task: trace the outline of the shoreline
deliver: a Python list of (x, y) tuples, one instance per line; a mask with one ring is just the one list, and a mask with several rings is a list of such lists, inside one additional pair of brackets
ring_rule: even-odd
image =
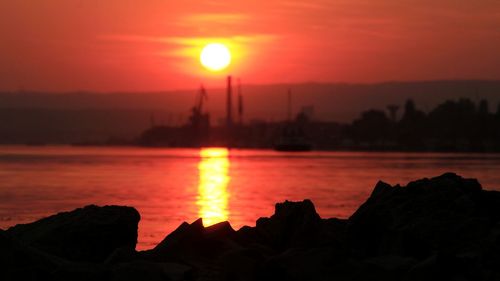
[(413, 153), (417, 154), (424, 153), (449, 154), (500, 154), (500, 150), (490, 150), (486, 151), (482, 150), (416, 150), (406, 149), (408, 150), (400, 149), (363, 149), (314, 149), (310, 151), (292, 152), (287, 152), (277, 151), (271, 147), (264, 147), (260, 148), (254, 147), (239, 147), (217, 146), (198, 146), (194, 147), (186, 146), (180, 146), (176, 147), (168, 146), (151, 146), (129, 145), (119, 145), (97, 144), (82, 145), (78, 144), (39, 144), (35, 145), (27, 144), (0, 144), (0, 147), (9, 147), (42, 148), (46, 147), (53, 148), (57, 147), (68, 148), (72, 147), (77, 148), (133, 148), (149, 150), (174, 149), (186, 149), (223, 148), (241, 150), (247, 150), (254, 151), (258, 150), (267, 151), (274, 151), (278, 153), (289, 154), (305, 154), (319, 152), (339, 152), (382, 153)]
[(103, 207), (91, 206), (59, 214), (28, 224), (16, 226), (0, 232), (0, 242), (4, 250), (0, 260), (8, 280), (22, 280), (28, 273), (32, 280), (70, 280), (377, 280), (436, 280), (458, 280), (453, 277), (467, 278), (473, 275), (473, 280), (498, 280), (500, 276), (500, 192), (483, 190), (478, 181), (448, 173), (434, 178), (417, 180), (403, 187), (379, 182), (367, 200), (348, 219), (320, 218), (311, 200), (277, 203), (273, 216), (258, 219), (255, 227), (244, 226), (236, 232), (227, 221), (204, 228), (201, 220), (182, 224), (153, 248), (145, 251), (135, 251), (140, 214), (132, 207), (107, 206)]

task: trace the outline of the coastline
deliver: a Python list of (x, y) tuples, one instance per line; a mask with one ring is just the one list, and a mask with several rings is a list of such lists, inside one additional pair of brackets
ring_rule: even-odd
[(379, 182), (366, 202), (348, 219), (320, 219), (311, 201), (277, 203), (272, 217), (258, 219), (255, 227), (244, 227), (235, 231), (227, 221), (204, 228), (201, 220), (182, 224), (154, 248), (146, 251), (135, 251), (139, 213), (130, 207), (103, 207), (91, 206), (60, 214), (29, 224), (16, 226), (0, 233), (0, 242), (4, 250), (1, 256), (2, 270), (7, 276), (6, 280), (118, 280), (437, 280), (499, 280), (500, 247), (500, 192), (483, 190), (477, 180), (463, 178), (449, 173), (435, 178), (415, 181), (404, 187)]
[[(87, 147), (94, 148), (138, 148), (155, 150), (156, 149), (198, 149), (214, 147), (223, 147), (228, 149), (251, 150), (258, 150), (273, 151), (285, 153), (296, 153), (298, 152), (287, 152), (277, 151), (270, 146), (263, 147), (241, 146), (226, 146), (222, 145), (202, 146), (147, 146), (132, 144), (110, 144), (98, 142), (98, 143), (61, 143), (23, 144), (0, 144), (0, 147), (68, 147), (83, 148)], [(300, 151), (297, 153), (331, 152), (362, 152), (385, 153), (442, 153), (451, 154), (455, 153), (460, 154), (500, 154), (500, 150), (494, 149), (489, 150), (473, 149), (455, 150), (457, 149), (411, 149), (389, 148), (382, 149), (380, 148), (341, 147), (333, 148), (321, 148), (313, 147), (313, 149), (309, 151)]]

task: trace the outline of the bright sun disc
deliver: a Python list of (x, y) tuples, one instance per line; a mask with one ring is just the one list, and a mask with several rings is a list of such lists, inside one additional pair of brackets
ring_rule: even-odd
[(212, 43), (205, 46), (202, 51), (200, 57), (200, 61), (203, 66), (210, 70), (215, 71), (219, 71), (224, 69), (230, 64), (231, 60), (231, 55), (228, 49), (225, 45), (218, 43)]

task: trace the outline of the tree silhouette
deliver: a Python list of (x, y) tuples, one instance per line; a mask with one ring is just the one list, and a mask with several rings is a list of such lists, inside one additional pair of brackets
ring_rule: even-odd
[(472, 150), (477, 151), (500, 150), (500, 103), (495, 114), (490, 113), (488, 101), (483, 99), (477, 105), (469, 99), (448, 100), (440, 104), (427, 114), (417, 108), (412, 99), (406, 101), (403, 115), (400, 121), (395, 124), (389, 120), (383, 111), (375, 110), (369, 110), (362, 113), (361, 117), (344, 130), (355, 141), (367, 142), (375, 147), (379, 145), (381, 141), (389, 141), (396, 149), (411, 150)]
[(425, 135), (426, 129), (426, 116), (424, 112), (417, 109), (412, 99), (406, 101), (404, 114), (397, 127), (398, 142), (402, 144), (405, 148), (410, 149), (416, 149), (422, 146), (423, 142), (423, 135)]
[(483, 100), (480, 101), (478, 109), (478, 113), (481, 115), (488, 115), (489, 113), (489, 106), (488, 101), (483, 99)]
[(359, 141), (378, 142), (382, 141), (389, 138), (391, 126), (391, 121), (386, 115), (384, 111), (376, 110), (370, 110), (362, 113), (361, 118), (354, 121), (352, 125), (351, 131), (353, 138)]

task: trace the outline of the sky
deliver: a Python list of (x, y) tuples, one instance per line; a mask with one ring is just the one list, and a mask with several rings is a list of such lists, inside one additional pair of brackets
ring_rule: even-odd
[[(224, 77), (230, 74), (249, 84), (324, 82), (366, 83), (392, 81), (451, 79), (500, 79), (500, 0), (307, 0), (202, 1), (198, 0), (166, 1), (154, 0), (143, 1), (121, 0), (1, 0), (0, 8), (0, 90), (75, 91), (154, 91), (197, 88), (201, 82), (210, 87), (224, 87)], [(199, 54), (204, 44), (219, 42), (227, 45), (233, 55), (231, 66), (222, 72), (212, 74), (199, 64)]]

